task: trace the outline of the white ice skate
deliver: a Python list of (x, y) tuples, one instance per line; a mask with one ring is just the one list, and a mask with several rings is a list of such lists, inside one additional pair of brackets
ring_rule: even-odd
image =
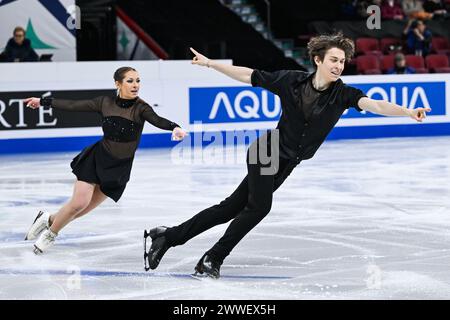
[(41, 211), (40, 210), (28, 232), (26, 235), (25, 240), (33, 240), (37, 238), (41, 233), (44, 230), (49, 228), (49, 225), (50, 213)]
[(40, 254), (47, 250), (49, 248), (54, 244), (56, 236), (59, 234), (55, 233), (49, 229), (46, 229), (39, 237), (37, 241), (35, 242), (34, 247), (34, 253), (36, 254)]

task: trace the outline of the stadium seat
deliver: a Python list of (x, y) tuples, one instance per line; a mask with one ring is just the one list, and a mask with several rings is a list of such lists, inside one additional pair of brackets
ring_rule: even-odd
[(385, 54), (394, 54), (398, 51), (394, 50), (390, 50), (391, 45), (392, 46), (397, 47), (402, 45), (401, 40), (397, 38), (382, 38), (380, 41), (380, 50)]
[(356, 40), (356, 53), (360, 55), (367, 55), (371, 54), (376, 55), (381, 57), (382, 53), (380, 50), (379, 43), (378, 39), (372, 38), (359, 38), (357, 39)]
[(381, 69), (383, 73), (384, 73), (388, 72), (386, 71), (394, 67), (394, 55), (383, 55), (380, 59)]
[(408, 66), (413, 67), (416, 71), (416, 73), (428, 73), (429, 71), (425, 66), (425, 62), (423, 57), (422, 56), (412, 55), (406, 55), (405, 57), (406, 63)]
[(449, 59), (446, 55), (438, 54), (430, 54), (425, 59), (427, 67), (433, 72), (440, 73), (450, 73)]
[(449, 55), (450, 53), (450, 45), (448, 39), (443, 37), (433, 37), (432, 40), (432, 46), (431, 48), (433, 53)]
[(363, 55), (361, 56), (356, 57), (357, 71), (360, 74), (381, 74), (380, 66), (378, 57), (374, 55)]

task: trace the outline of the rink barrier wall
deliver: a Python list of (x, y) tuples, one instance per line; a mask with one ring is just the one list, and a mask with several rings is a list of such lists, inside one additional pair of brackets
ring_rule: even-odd
[[(138, 70), (142, 79), (140, 97), (152, 105), (159, 115), (176, 122), (192, 134), (196, 132), (223, 133), (232, 131), (261, 130), (275, 128), (281, 112), (280, 98), (265, 90), (243, 85), (213, 70), (192, 65), (189, 61), (116, 61), (112, 62), (76, 62), (0, 64), (0, 72), (9, 76), (0, 78), (0, 154), (67, 151), (78, 150), (102, 137), (99, 114), (91, 113), (71, 113), (49, 108), (34, 110), (25, 107), (22, 101), (25, 97), (51, 95), (57, 98), (84, 99), (106, 94), (111, 95), (115, 93), (112, 74), (119, 66), (130, 65)], [(430, 106), (433, 110), (421, 125), (406, 117), (385, 117), (368, 113), (358, 113), (353, 107), (346, 111), (334, 130), (328, 135), (328, 140), (450, 135), (450, 107), (449, 96), (450, 74), (422, 74), (418, 75), (392, 75), (346, 76), (341, 79), (349, 85), (359, 88), (374, 99), (386, 99), (408, 107)], [(170, 133), (146, 124), (140, 144), (143, 148), (173, 147), (177, 143), (170, 140)], [(221, 62), (232, 64), (229, 59)]]
[[(351, 139), (371, 139), (380, 138), (423, 137), (440, 136), (447, 135), (450, 130), (450, 123), (446, 123), (438, 126), (431, 124), (423, 124), (422, 127), (417, 126), (413, 127), (406, 125), (367, 127), (369, 126), (353, 127), (338, 127), (333, 130), (326, 140)], [(89, 145), (99, 140), (100, 136), (89, 136), (85, 137), (38, 138), (22, 139), (5, 139), (0, 142), (0, 154), (11, 154), (73, 151), (80, 150)], [(170, 140), (171, 134), (166, 133), (144, 134), (140, 142), (139, 148), (168, 148), (173, 147), (179, 143)], [(226, 131), (209, 132), (215, 134), (221, 134), (224, 138), (226, 135)], [(210, 141), (202, 141), (202, 146), (210, 145)], [(354, 130), (360, 132), (359, 136), (355, 136)], [(243, 131), (235, 131), (232, 133), (243, 133)], [(190, 133), (192, 140), (194, 133)], [(423, 127), (427, 127), (425, 131)]]

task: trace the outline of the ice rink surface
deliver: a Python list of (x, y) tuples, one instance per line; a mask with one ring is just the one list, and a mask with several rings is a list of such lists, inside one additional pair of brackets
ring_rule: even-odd
[(32, 242), (22, 241), (38, 210), (56, 211), (71, 196), (74, 177), (68, 165), (77, 152), (0, 156), (0, 299), (303, 299), (450, 299), (450, 137), (368, 140), (327, 141), (312, 160), (302, 162), (275, 194), (271, 212), (235, 249), (221, 267), (221, 280), (196, 280), (189, 277), (198, 260), (221, 236), (227, 225), (221, 225), (206, 232), (182, 246), (170, 249), (155, 272), (144, 272), (142, 238), (143, 230), (154, 226), (179, 224), (199, 211), (219, 202), (233, 191), (245, 175), (245, 148), (226, 148), (227, 155), (236, 155), (239, 161), (226, 161), (206, 149), (196, 149), (192, 155), (194, 162), (186, 155), (180, 160), (171, 149), (141, 149), (137, 152), (130, 182), (119, 204), (108, 200), (93, 212), (62, 230), (55, 246), (42, 256), (32, 254)]

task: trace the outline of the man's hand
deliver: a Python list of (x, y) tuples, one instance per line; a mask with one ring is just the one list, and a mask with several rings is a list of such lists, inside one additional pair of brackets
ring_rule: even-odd
[(194, 49), (190, 48), (191, 52), (195, 55), (193, 58), (191, 63), (195, 65), (206, 66), (217, 71), (222, 73), (227, 76), (233, 79), (247, 84), (251, 84), (251, 76), (253, 71), (254, 70), (246, 67), (235, 66), (219, 62), (215, 60), (211, 60), (205, 56), (201, 54)]
[(410, 117), (418, 122), (422, 122), (426, 117), (426, 113), (431, 112), (431, 108), (417, 108), (415, 109), (411, 109)]
[(209, 59), (205, 56), (201, 54), (192, 48), (190, 48), (191, 52), (194, 53), (195, 56), (193, 58), (191, 63), (196, 65), (205, 66), (209, 67), (209, 63), (210, 59)]

